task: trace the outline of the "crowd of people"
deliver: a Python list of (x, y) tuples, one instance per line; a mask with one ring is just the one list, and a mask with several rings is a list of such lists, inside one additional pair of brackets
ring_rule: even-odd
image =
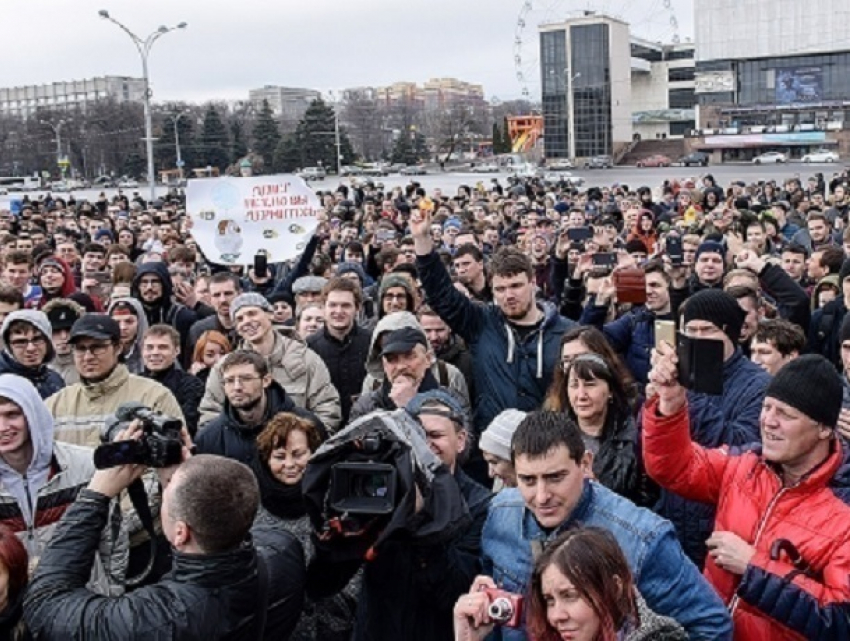
[[(850, 620), (850, 173), (725, 186), (709, 175), (655, 185), (588, 188), (528, 179), (460, 187), (454, 195), (413, 182), (400, 189), (356, 180), (317, 193), (323, 206), (316, 232), (296, 259), (259, 270), (209, 262), (192, 233), (192, 211), (179, 193), (148, 203), (136, 194), (86, 201), (60, 197), (25, 198), (19, 212), (0, 211), (0, 639), (292, 639), (298, 641), (548, 641), (849, 639)], [(393, 504), (368, 516), (322, 490), (343, 477), (327, 462), (344, 449), (353, 463), (375, 462), (371, 431), (381, 434), (397, 474), (389, 485), (357, 490)], [(712, 344), (715, 390), (701, 392), (688, 349)], [(180, 436), (166, 437), (175, 420)]]

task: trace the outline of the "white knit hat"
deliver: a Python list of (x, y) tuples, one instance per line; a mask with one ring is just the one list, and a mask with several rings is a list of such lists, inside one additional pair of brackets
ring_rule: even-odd
[(481, 434), (479, 445), (481, 450), (505, 460), (511, 460), (510, 452), (512, 437), (518, 426), (526, 417), (527, 413), (514, 409), (508, 409), (496, 416), (485, 431)]

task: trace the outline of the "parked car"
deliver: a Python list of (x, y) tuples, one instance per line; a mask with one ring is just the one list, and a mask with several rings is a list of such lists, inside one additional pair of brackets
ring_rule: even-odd
[(310, 181), (323, 180), (326, 178), (326, 173), (323, 167), (306, 167), (300, 173), (299, 171), (297, 175), (306, 181)]
[(376, 164), (374, 165), (367, 165), (362, 167), (361, 172), (362, 176), (379, 177), (383, 177), (388, 175), (388, 171), (387, 167), (383, 165)]
[(344, 165), (340, 167), (340, 176), (346, 177), (353, 176), (358, 176), (362, 173), (360, 167)]
[(787, 157), (785, 154), (778, 152), (766, 152), (753, 158), (752, 163), (755, 164), (787, 163)]
[(585, 162), (584, 167), (588, 169), (595, 169), (600, 168), (609, 169), (613, 166), (613, 162), (611, 156), (605, 155), (599, 155), (591, 158)]
[(472, 168), (472, 172), (477, 173), (498, 173), (500, 169), (499, 169), (498, 165), (490, 163), (484, 163), (475, 166)]
[(709, 155), (703, 152), (696, 151), (684, 156), (679, 159), (678, 163), (685, 167), (696, 166), (701, 166), (705, 167), (709, 165)]
[(121, 189), (134, 189), (139, 187), (139, 183), (135, 180), (131, 179), (123, 179), (117, 183), (117, 187)]
[(568, 159), (564, 158), (554, 159), (548, 162), (547, 165), (548, 169), (555, 171), (560, 171), (572, 169), (574, 168), (574, 164)]
[(403, 168), (400, 172), (400, 174), (405, 175), (426, 175), (427, 173), (425, 167), (418, 165), (411, 165)]
[(572, 186), (581, 187), (585, 181), (582, 177), (573, 175), (571, 172), (563, 171), (550, 171), (543, 175), (544, 182), (555, 184), (562, 182), (566, 182)]
[(805, 155), (802, 158), (802, 162), (807, 163), (833, 163), (839, 161), (839, 156), (836, 152), (824, 149), (820, 149)]
[(387, 169), (389, 173), (400, 173), (405, 169), (406, 165), (403, 163), (395, 163), (390, 165)]
[(662, 154), (655, 154), (639, 161), (635, 164), (638, 168), (657, 167), (670, 167), (672, 163), (670, 158)]

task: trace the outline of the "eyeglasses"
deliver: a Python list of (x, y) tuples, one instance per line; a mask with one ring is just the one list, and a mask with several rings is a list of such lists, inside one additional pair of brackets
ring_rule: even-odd
[(46, 342), (46, 338), (43, 336), (36, 336), (38, 337), (15, 339), (9, 341), (9, 345), (14, 349), (26, 349), (27, 346), (32, 345), (36, 347), (43, 346)]
[(94, 356), (101, 356), (106, 353), (106, 352), (111, 345), (111, 343), (101, 343), (97, 344), (92, 344), (88, 345), (74, 344), (73, 347), (75, 354), (83, 356), (88, 353)]
[(261, 379), (263, 377), (257, 376), (241, 375), (243, 376), (239, 376), (227, 377), (223, 379), (223, 383), (225, 387), (233, 387), (237, 382), (241, 385), (245, 385), (250, 383), (253, 381)]
[(386, 293), (383, 298), (385, 299), (396, 300), (405, 300), (407, 296), (407, 295), (402, 293), (398, 294), (390, 293)]

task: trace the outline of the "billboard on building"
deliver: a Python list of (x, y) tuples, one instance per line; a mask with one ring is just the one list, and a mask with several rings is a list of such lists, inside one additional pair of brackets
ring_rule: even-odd
[(775, 92), (776, 104), (784, 105), (788, 104), (821, 102), (823, 94), (823, 71), (821, 67), (796, 67), (792, 68), (776, 68), (776, 75)]
[(695, 76), (695, 94), (714, 93), (724, 93), (734, 91), (735, 85), (734, 73), (730, 70), (717, 71), (697, 72)]

